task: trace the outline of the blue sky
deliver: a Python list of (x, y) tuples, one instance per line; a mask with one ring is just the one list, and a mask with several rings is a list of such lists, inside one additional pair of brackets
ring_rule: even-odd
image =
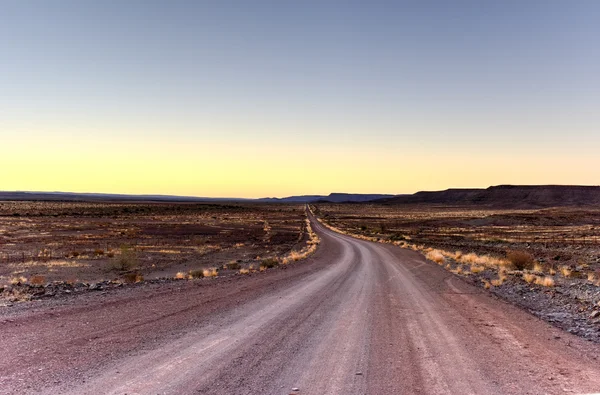
[[(5, 143), (0, 150), (5, 162), (27, 167), (22, 174), (0, 182), (0, 189), (62, 189), (125, 192), (255, 195), (328, 192), (334, 189), (395, 193), (460, 186), (485, 186), (496, 183), (597, 183), (600, 113), (600, 2), (591, 1), (259, 2), (141, 1), (2, 1), (0, 32), (0, 136)], [(89, 146), (95, 144), (117, 147), (131, 157), (117, 160), (123, 178), (112, 181), (117, 165), (101, 171), (100, 157)], [(139, 161), (170, 170), (160, 179), (126, 182), (140, 177)], [(68, 171), (75, 165), (92, 170), (99, 183), (81, 183), (81, 174)], [(53, 178), (35, 176), (40, 154), (53, 170)], [(257, 155), (270, 156), (279, 163), (252, 167)], [(210, 165), (218, 173), (208, 178), (200, 175)], [(239, 166), (249, 168), (244, 180), (240, 179)], [(413, 175), (397, 175), (397, 171), (408, 167)], [(172, 173), (181, 173), (182, 180), (173, 184)], [(473, 173), (475, 165), (486, 169), (485, 174)], [(439, 168), (453, 169), (451, 177)], [(64, 158), (78, 152), (72, 162)]]

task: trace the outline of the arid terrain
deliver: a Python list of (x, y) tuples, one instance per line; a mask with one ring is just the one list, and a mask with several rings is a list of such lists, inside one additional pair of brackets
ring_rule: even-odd
[(281, 260), (294, 251), (300, 251), (305, 247), (309, 236), (306, 231), (306, 217), (303, 205), (250, 204), (146, 203), (40, 202), (6, 201), (0, 203), (0, 284), (5, 298), (29, 296), (16, 291), (33, 286), (43, 286), (50, 283), (75, 286), (110, 281), (117, 283), (191, 276), (203, 276), (205, 269), (214, 274), (216, 270), (221, 274), (239, 274), (240, 270), (259, 270), (263, 262)]
[(321, 240), (317, 249), (306, 258), (260, 272), (238, 275), (163, 282), (146, 282), (95, 292), (85, 292), (0, 307), (0, 348), (4, 352), (0, 364), (0, 387), (4, 393), (79, 394), (191, 394), (391, 394), (395, 393), (450, 394), (548, 394), (597, 392), (600, 388), (600, 346), (563, 331), (469, 283), (411, 249), (354, 238), (331, 231), (310, 216), (311, 227)]
[(317, 211), (327, 224), (345, 233), (370, 240), (394, 244), (420, 252), (452, 273), (507, 300), (564, 329), (596, 342), (600, 341), (600, 208), (568, 207), (541, 209), (498, 209), (475, 206), (456, 206), (427, 204), (385, 205), (376, 204), (352, 205), (318, 204)]

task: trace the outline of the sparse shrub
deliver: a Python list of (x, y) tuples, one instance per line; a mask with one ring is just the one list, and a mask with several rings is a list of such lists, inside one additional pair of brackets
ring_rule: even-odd
[(186, 277), (185, 273), (181, 272), (178, 272), (177, 274), (176, 272), (175, 279), (185, 279)]
[(365, 225), (360, 225), (360, 229), (361, 231), (365, 231), (367, 230), (367, 226)]
[(470, 269), (472, 273), (476, 274), (484, 271), (486, 269), (482, 266), (475, 265), (471, 265)]
[(268, 258), (270, 259), (264, 259), (261, 264), (262, 267), (269, 268), (273, 268), (280, 264), (279, 263), (277, 259), (273, 258)]
[(438, 250), (432, 250), (426, 254), (426, 258), (439, 264), (441, 264), (445, 263), (445, 258), (442, 253)]
[(561, 266), (560, 268), (560, 272), (562, 276), (566, 278), (571, 277), (572, 274), (572, 270), (567, 266)]
[(95, 248), (94, 253), (96, 256), (100, 256), (104, 255), (104, 250), (100, 249), (96, 249)]
[(596, 280), (596, 276), (595, 273), (591, 272), (588, 272), (587, 275), (587, 281), (592, 282), (594, 282)]
[(196, 269), (194, 270), (190, 270), (188, 276), (190, 278), (203, 278), (204, 276), (204, 270), (200, 269)]
[(144, 279), (142, 275), (140, 273), (136, 272), (131, 272), (133, 273), (127, 273), (123, 275), (124, 282), (129, 283), (135, 283), (142, 282)]
[(484, 279), (483, 278), (482, 282), (484, 286), (485, 289), (490, 289), (491, 287), (491, 283), (488, 281)]
[(33, 285), (41, 285), (45, 284), (46, 280), (44, 276), (40, 275), (35, 275), (31, 277), (29, 282)]
[(137, 266), (137, 257), (135, 252), (130, 248), (126, 246), (121, 247), (121, 251), (120, 255), (115, 258), (112, 263), (112, 267), (114, 270), (125, 271), (129, 271), (135, 269)]
[(544, 268), (542, 264), (536, 261), (534, 264), (533, 269), (534, 272), (542, 273), (544, 272)]
[(534, 257), (529, 253), (525, 251), (515, 250), (508, 250), (507, 253), (507, 258), (512, 265), (515, 269), (520, 270), (532, 269), (534, 264)]
[(72, 257), (75, 258), (79, 257), (80, 253), (77, 251), (72, 251), (71, 254)]
[(232, 270), (238, 270), (242, 267), (241, 266), (238, 262), (234, 261), (233, 261), (226, 264), (227, 269)]
[(528, 283), (533, 283), (537, 278), (537, 276), (533, 274), (528, 273), (524, 273), (522, 277)]
[(500, 286), (504, 283), (505, 279), (501, 277), (500, 278), (492, 280), (491, 283), (494, 286)]
[(239, 273), (243, 275), (245, 274), (249, 274), (250, 272), (250, 270), (248, 269), (243, 268), (239, 270)]
[(535, 284), (547, 287), (551, 287), (554, 286), (555, 283), (553, 278), (549, 276), (544, 276), (546, 277), (537, 277), (535, 283)]
[(214, 268), (204, 269), (203, 272), (203, 276), (206, 277), (216, 277), (218, 276), (218, 272), (217, 268), (213, 267)]

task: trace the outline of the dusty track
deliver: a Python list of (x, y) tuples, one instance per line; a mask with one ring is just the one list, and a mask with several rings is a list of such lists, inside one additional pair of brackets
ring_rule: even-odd
[(301, 394), (486, 393), (578, 393), (600, 391), (599, 347), (563, 332), (459, 280), (436, 265), (425, 262), (417, 253), (335, 234), (315, 223), (314, 227), (324, 240), (316, 254), (305, 262), (245, 278), (180, 282), (168, 285), (132, 287), (105, 294), (92, 294), (13, 307), (0, 312), (0, 393), (146, 394), (179, 393), (230, 394), (290, 394), (296, 386)]

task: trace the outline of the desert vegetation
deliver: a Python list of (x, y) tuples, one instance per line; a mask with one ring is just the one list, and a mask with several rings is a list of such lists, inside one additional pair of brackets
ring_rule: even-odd
[(369, 205), (317, 204), (313, 208), (323, 224), (333, 230), (366, 240), (392, 244), (420, 253), (449, 272), (522, 306), (552, 322), (560, 315), (560, 325), (570, 325), (569, 330), (596, 339), (597, 335), (596, 325), (600, 323), (597, 312), (600, 305), (600, 208), (571, 208), (567, 207), (537, 210), (527, 209), (498, 210), (473, 207), (453, 207), (429, 205)]
[(21, 283), (36, 285), (55, 281), (91, 283), (106, 280), (117, 280), (125, 282), (138, 282), (142, 279), (186, 277), (210, 277), (220, 272), (237, 273), (241, 269), (271, 257), (287, 262), (299, 259), (306, 250), (306, 216), (302, 205), (253, 204), (137, 203), (47, 202), (6, 202), (0, 202), (0, 286)]

